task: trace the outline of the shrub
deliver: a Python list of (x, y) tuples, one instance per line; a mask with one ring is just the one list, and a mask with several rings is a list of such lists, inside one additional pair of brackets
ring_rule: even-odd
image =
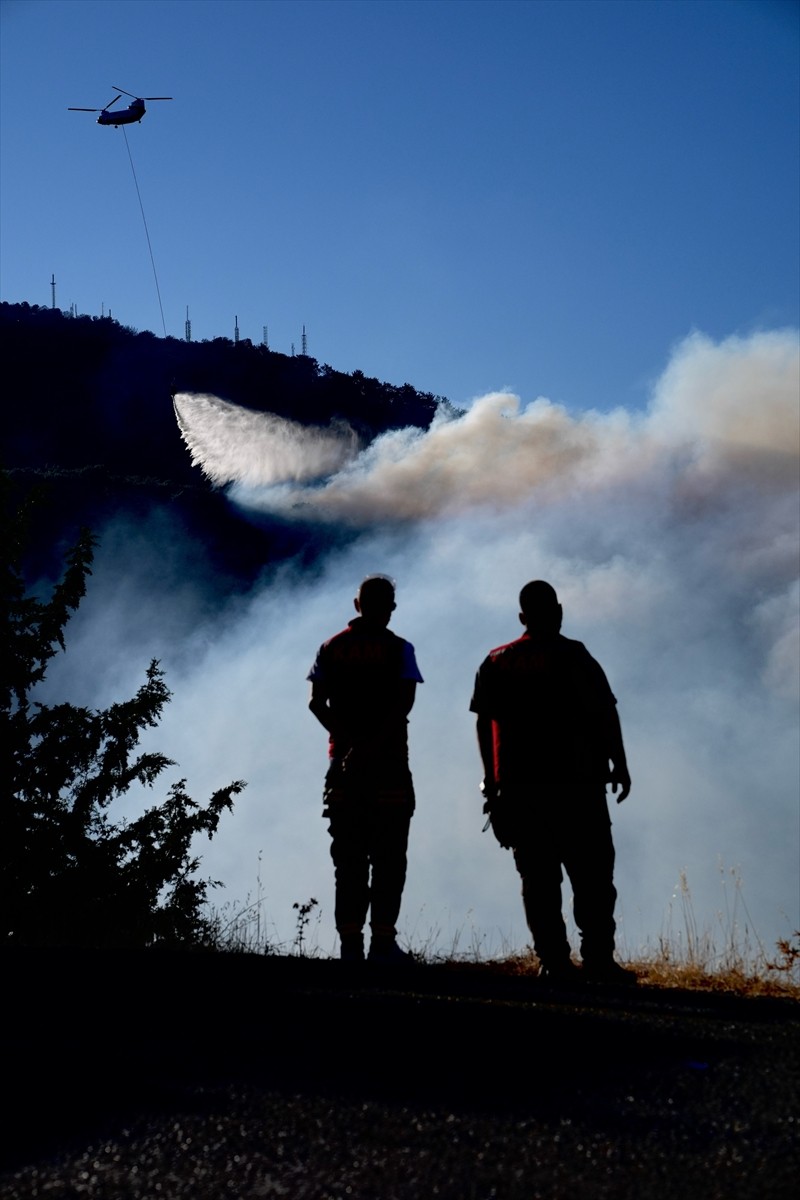
[(239, 780), (216, 792), (205, 805), (196, 804), (187, 793), (184, 779), (172, 784), (165, 799), (130, 822), (114, 822), (109, 811), (113, 801), (137, 784), (151, 788), (172, 761), (159, 752), (136, 753), (143, 730), (156, 726), (170, 695), (158, 662), (153, 660), (135, 697), (99, 712), (68, 703), (46, 704), (35, 700), (35, 688), (44, 680), (50, 659), (65, 648), (64, 627), (84, 596), (94, 554), (95, 538), (85, 530), (68, 555), (62, 578), (45, 600), (27, 592), (22, 567), (26, 523), (31, 505), (15, 508), (4, 480), (0, 560), (0, 802), (3, 808), (0, 844), (0, 935), (6, 943), (108, 946), (145, 946), (157, 943), (201, 944), (209, 940), (209, 926), (203, 912), (211, 882), (195, 878), (200, 860), (191, 854), (196, 834), (214, 835), (221, 815), (245, 785)]

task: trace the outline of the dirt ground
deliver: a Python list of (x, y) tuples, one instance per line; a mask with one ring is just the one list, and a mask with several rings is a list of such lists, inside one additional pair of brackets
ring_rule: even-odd
[(349, 968), (332, 961), (252, 956), (50, 952), (4, 954), (6, 1008), (3, 1023), (4, 1138), (0, 1196), (14, 1198), (117, 1200), (287, 1197), (291, 1200), (489, 1200), (640, 1198), (781, 1198), (793, 1195), (800, 1172), (800, 1006), (796, 1001), (665, 989), (592, 985), (557, 990), (537, 980), (468, 967), (422, 966), (409, 971)]

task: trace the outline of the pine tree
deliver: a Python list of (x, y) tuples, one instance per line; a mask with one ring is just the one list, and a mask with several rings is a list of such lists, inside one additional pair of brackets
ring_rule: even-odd
[(52, 658), (65, 648), (64, 628), (84, 597), (96, 540), (85, 530), (69, 553), (61, 580), (44, 601), (26, 590), (22, 564), (30, 505), (13, 507), (8, 482), (4, 478), (0, 559), (0, 820), (0, 937), (7, 944), (110, 946), (146, 946), (158, 943), (204, 944), (211, 928), (203, 913), (208, 887), (216, 884), (196, 878), (200, 860), (191, 853), (196, 834), (215, 835), (221, 814), (245, 785), (239, 780), (216, 792), (205, 805), (196, 804), (187, 793), (184, 779), (172, 784), (165, 799), (132, 821), (114, 822), (109, 811), (113, 801), (137, 784), (152, 788), (164, 770), (175, 764), (161, 753), (136, 751), (143, 730), (156, 726), (171, 695), (158, 662), (153, 659), (135, 696), (100, 712), (64, 703), (42, 704), (34, 696)]

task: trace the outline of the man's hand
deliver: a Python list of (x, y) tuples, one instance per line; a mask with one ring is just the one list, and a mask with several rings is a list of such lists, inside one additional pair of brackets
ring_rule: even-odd
[(494, 781), (487, 778), (481, 782), (480, 789), (485, 799), (483, 810), (487, 815), (487, 820), (483, 828), (484, 832), (490, 828), (502, 848), (510, 848), (514, 843), (514, 830), (515, 826), (508, 802), (504, 803), (499, 789)]
[(480, 782), (480, 790), (486, 802), (484, 806), (484, 811), (488, 812), (491, 806), (492, 801), (497, 797), (497, 786), (493, 779), (486, 777)]
[(491, 812), (493, 801), (496, 799), (497, 791), (494, 781), (484, 777), (480, 784), (480, 791), (484, 798), (483, 812), (488, 816), (483, 828), (484, 833), (491, 827)]
[(618, 788), (621, 788), (621, 792), (616, 798), (618, 804), (625, 800), (629, 794), (631, 789), (631, 779), (626, 764), (622, 763), (619, 767), (615, 764), (612, 771), (610, 779), (612, 791), (616, 796)]

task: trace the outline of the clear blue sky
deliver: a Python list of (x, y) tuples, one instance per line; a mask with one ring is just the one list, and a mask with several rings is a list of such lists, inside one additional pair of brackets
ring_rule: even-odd
[(152, 244), (167, 332), (182, 338), (187, 304), (195, 340), (232, 335), (236, 314), (242, 336), (259, 342), (266, 324), (272, 348), (288, 353), (306, 325), (309, 352), (321, 362), (446, 395), (457, 405), (491, 389), (510, 388), (527, 402), (542, 394), (573, 409), (641, 406), (675, 343), (695, 329), (715, 337), (798, 324), (798, 5), (782, 0), (422, 0), (2, 0), (1, 298), (49, 305), (54, 272), (58, 306), (98, 315), (103, 308), (126, 325), (162, 334), (161, 311), (123, 133), (66, 108), (108, 104), (118, 85), (138, 94), (174, 96), (173, 103), (152, 103), (142, 124), (127, 129)]

